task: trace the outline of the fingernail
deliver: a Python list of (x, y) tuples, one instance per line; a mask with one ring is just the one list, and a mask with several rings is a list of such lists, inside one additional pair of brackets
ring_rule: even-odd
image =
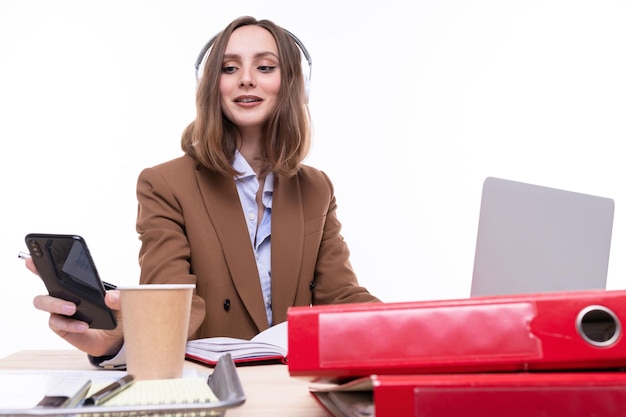
[(75, 308), (74, 304), (63, 304), (61, 308), (62, 314), (70, 316), (74, 314), (75, 312)]
[(84, 322), (81, 322), (77, 323), (75, 328), (77, 332), (82, 332), (86, 331), (89, 327), (90, 326), (86, 323)]

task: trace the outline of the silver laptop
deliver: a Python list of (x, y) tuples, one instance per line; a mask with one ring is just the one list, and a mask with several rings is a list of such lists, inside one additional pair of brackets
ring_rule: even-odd
[(606, 288), (615, 203), (612, 199), (507, 180), (488, 176), (483, 186), (471, 289), (470, 296), (517, 294)]

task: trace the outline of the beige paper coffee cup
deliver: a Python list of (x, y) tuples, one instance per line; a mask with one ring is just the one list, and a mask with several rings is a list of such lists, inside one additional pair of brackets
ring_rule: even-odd
[(119, 286), (123, 321), (124, 345), (128, 373), (133, 374), (139, 380), (181, 378), (183, 371), (192, 297), (195, 284), (144, 284), (132, 286)]

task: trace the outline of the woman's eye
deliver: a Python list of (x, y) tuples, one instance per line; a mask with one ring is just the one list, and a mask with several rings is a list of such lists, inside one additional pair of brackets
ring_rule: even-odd
[(259, 66), (257, 67), (259, 71), (266, 73), (269, 72), (271, 72), (277, 67), (273, 66), (265, 65), (267, 66)]
[(225, 66), (221, 68), (223, 73), (231, 74), (235, 72), (236, 71), (236, 67), (232, 66)]

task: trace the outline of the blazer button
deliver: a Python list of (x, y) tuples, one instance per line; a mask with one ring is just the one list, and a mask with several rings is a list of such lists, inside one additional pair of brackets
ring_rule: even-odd
[(225, 299), (223, 305), (223, 307), (225, 311), (229, 311), (230, 309), (230, 301), (229, 299)]
[(309, 285), (311, 293), (314, 290), (315, 286), (315, 281), (311, 281)]

